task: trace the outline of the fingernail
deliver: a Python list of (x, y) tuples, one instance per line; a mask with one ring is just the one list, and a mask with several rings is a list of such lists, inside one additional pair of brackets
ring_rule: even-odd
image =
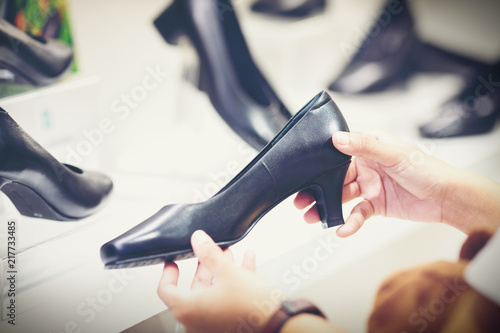
[(350, 141), (349, 136), (346, 132), (336, 132), (334, 134), (339, 145), (348, 145)]
[(256, 253), (254, 251), (250, 250), (246, 250), (244, 256), (248, 258), (249, 259), (255, 260), (256, 258)]
[(191, 241), (193, 245), (198, 245), (202, 243), (210, 241), (210, 237), (202, 230), (198, 230), (194, 232), (191, 238)]
[(336, 234), (338, 237), (343, 238), (348, 236), (350, 232), (350, 228), (349, 224), (343, 224), (337, 229)]

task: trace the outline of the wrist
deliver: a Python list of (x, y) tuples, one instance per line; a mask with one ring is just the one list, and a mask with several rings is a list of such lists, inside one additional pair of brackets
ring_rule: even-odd
[(306, 332), (325, 333), (329, 333), (342, 332), (339, 328), (334, 326), (324, 318), (316, 315), (306, 313), (302, 313), (295, 316), (291, 318), (285, 323), (279, 333), (301, 333)]
[(455, 168), (454, 172), (450, 173), (447, 182), (447, 194), (442, 207), (443, 222), (458, 229), (467, 234), (478, 229), (485, 229), (493, 233), (497, 229), (500, 223), (500, 184), (492, 180), (469, 171)]
[(302, 299), (296, 300), (290, 300), (282, 301), (280, 307), (276, 310), (262, 329), (260, 333), (276, 333), (281, 332), (282, 328), (286, 325), (288, 321), (300, 315), (307, 314), (310, 316), (313, 316), (321, 318), (325, 318), (324, 314), (322, 313), (320, 309), (310, 302)]

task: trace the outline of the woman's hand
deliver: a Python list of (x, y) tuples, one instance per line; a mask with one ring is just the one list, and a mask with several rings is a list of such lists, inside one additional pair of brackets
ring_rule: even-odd
[[(343, 191), (343, 203), (348, 202), (354, 199), (361, 198), (360, 202), (355, 206), (343, 225), (337, 231), (338, 237), (346, 237), (356, 233), (367, 219), (374, 215), (379, 215), (423, 222), (444, 222), (468, 234), (475, 229), (484, 229), (494, 232), (500, 224), (500, 184), (492, 180), (463, 169), (456, 168), (422, 152), (416, 148), (389, 135), (371, 135), (364, 133), (337, 132), (332, 136), (333, 143), (338, 150), (354, 157), (346, 176)], [(308, 193), (304, 191), (298, 194), (294, 202), (297, 208), (302, 209), (314, 202), (314, 198)], [(305, 222), (312, 223), (319, 221), (319, 216), (315, 205), (304, 214)]]
[(177, 286), (179, 275), (179, 269), (175, 263), (166, 263), (158, 289), (158, 293), (160, 297), (172, 312), (176, 319), (187, 327), (188, 332), (214, 332), (259, 331), (279, 306), (284, 296), (280, 290), (272, 287), (268, 281), (255, 273), (255, 254), (247, 252), (243, 260), (242, 267), (236, 266), (230, 250), (222, 251), (205, 232), (199, 230), (192, 234), (191, 242), (194, 252), (199, 260), (198, 267), (190, 291), (182, 291)]
[[(367, 219), (374, 215), (381, 215), (417, 221), (443, 222), (443, 205), (447, 197), (448, 185), (447, 181), (454, 168), (389, 135), (377, 136), (359, 133), (336, 132), (333, 137), (333, 143), (338, 150), (346, 154), (354, 156), (346, 177), (343, 190), (343, 203), (348, 202), (357, 198), (363, 198), (354, 208), (342, 227), (337, 230), (337, 236), (346, 237), (355, 233)], [(314, 198), (308, 193), (304, 191), (298, 194), (294, 202), (297, 208), (302, 209), (314, 202)], [(319, 221), (319, 215), (314, 205), (304, 216), (306, 222), (311, 223)]]

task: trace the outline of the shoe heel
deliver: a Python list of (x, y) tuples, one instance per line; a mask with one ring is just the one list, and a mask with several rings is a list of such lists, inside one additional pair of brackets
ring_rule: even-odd
[(308, 190), (312, 194), (315, 199), (318, 212), (324, 228), (330, 228), (344, 223), (342, 208), (342, 194), (345, 177), (350, 164), (350, 161), (315, 180)]
[(180, 37), (185, 34), (183, 28), (182, 19), (183, 15), (180, 9), (180, 1), (176, 0), (162, 13), (154, 20), (154, 24), (156, 28), (162, 36), (169, 44), (173, 45), (177, 45)]

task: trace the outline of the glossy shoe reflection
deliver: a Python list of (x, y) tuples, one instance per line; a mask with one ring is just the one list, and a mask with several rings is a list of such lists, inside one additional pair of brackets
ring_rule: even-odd
[(347, 66), (330, 86), (329, 90), (347, 94), (355, 94), (377, 92), (385, 89), (391, 85), (405, 80), (414, 70), (414, 65), (411, 59), (412, 51), (418, 43), (413, 31), (414, 24), (406, 2), (397, 0), (390, 0), (380, 16), (368, 33), (365, 40)]
[(348, 127), (338, 108), (327, 93), (323, 92), (315, 97), (300, 111), (294, 116), (280, 133), (231, 181), (213, 197), (204, 202), (192, 204), (178, 204), (165, 206), (157, 213), (142, 223), (115, 239), (103, 245), (101, 249), (101, 257), (107, 268), (121, 268), (148, 265), (187, 258), (192, 255), (190, 236), (197, 229), (205, 230), (221, 247), (227, 247), (241, 240), (264, 215), (283, 200), (298, 191), (307, 189), (315, 198), (322, 223), (326, 227), (332, 227), (343, 223), (342, 208), (342, 190), (344, 180), (351, 158), (339, 152), (332, 144), (332, 134), (337, 131), (347, 131)]
[(291, 17), (304, 17), (325, 9), (326, 0), (259, 0), (252, 5), (252, 10), (256, 12), (280, 16)]
[(25, 132), (9, 115), (6, 111), (0, 108), (0, 189), (12, 202), (22, 215), (32, 217), (64, 221), (79, 219), (90, 215), (102, 207), (111, 192), (113, 186), (110, 179), (99, 173), (84, 171), (73, 166), (61, 164)]
[(70, 67), (73, 57), (73, 53), (70, 47), (56, 40), (30, 36), (15, 27), (0, 17), (0, 83), (9, 83), (39, 85), (44, 85), (49, 84), (59, 79)]
[(236, 133), (252, 146), (258, 150), (262, 149), (283, 127), (291, 116), (252, 60), (230, 0), (176, 0), (154, 21), (155, 26), (169, 44), (177, 44), (179, 36), (186, 35), (196, 47), (200, 62), (200, 89), (206, 92), (218, 113)]

